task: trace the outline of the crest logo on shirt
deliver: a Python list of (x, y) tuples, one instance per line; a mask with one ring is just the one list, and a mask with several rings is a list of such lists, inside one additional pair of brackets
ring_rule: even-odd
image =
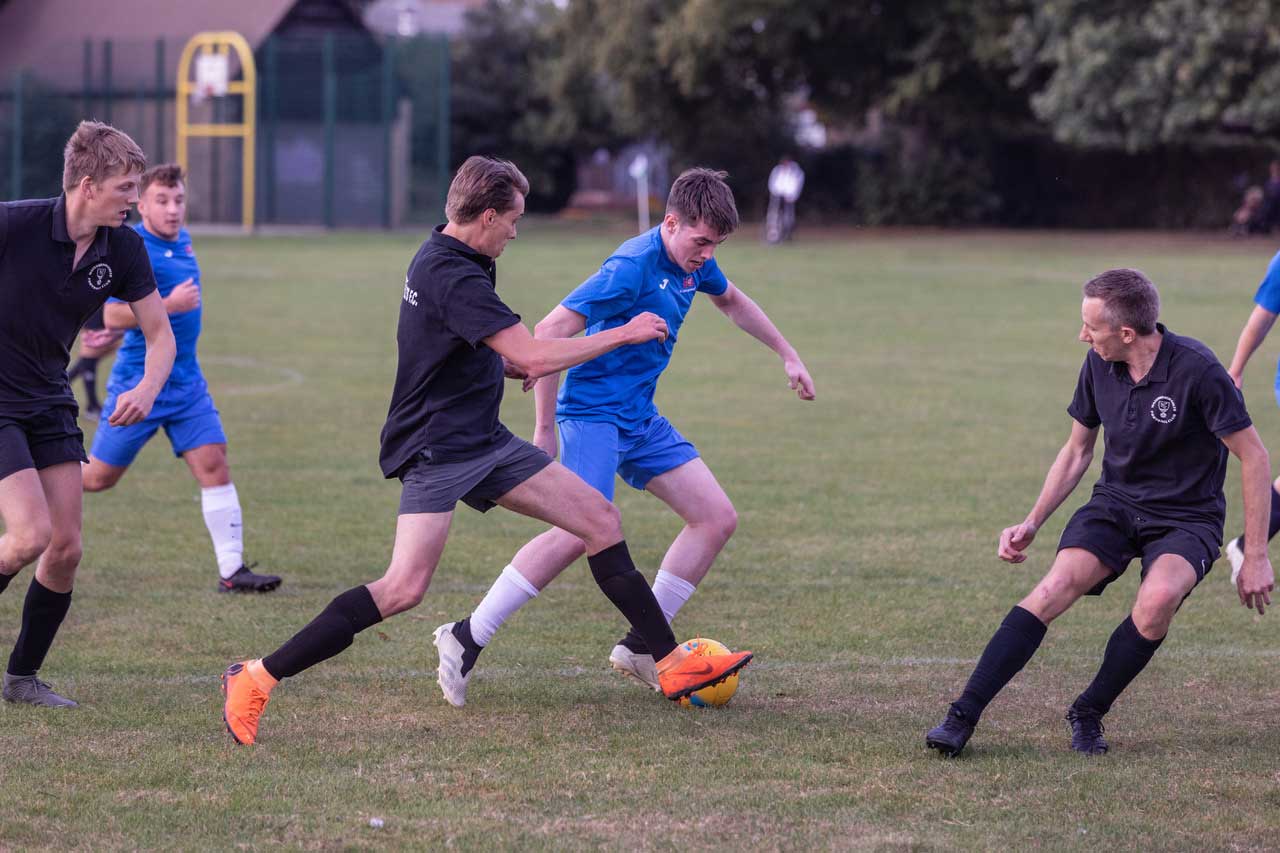
[(682, 285), (682, 290), (685, 291), (691, 290), (695, 288), (695, 283), (692, 275), (687, 275), (684, 279)]
[(1153, 419), (1160, 423), (1166, 424), (1171, 423), (1176, 419), (1177, 413), (1176, 405), (1170, 397), (1166, 396), (1159, 396), (1153, 402), (1151, 406), (1150, 412)]
[(88, 283), (91, 288), (96, 291), (100, 291), (110, 286), (112, 279), (112, 271), (109, 265), (105, 263), (99, 263), (88, 270)]

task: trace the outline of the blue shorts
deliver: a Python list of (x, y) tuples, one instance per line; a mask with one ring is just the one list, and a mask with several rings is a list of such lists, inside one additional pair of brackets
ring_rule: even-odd
[(608, 499), (613, 501), (615, 473), (635, 489), (643, 490), (651, 479), (697, 458), (699, 452), (664, 417), (656, 415), (636, 430), (625, 430), (612, 423), (575, 420), (558, 421), (562, 463)]
[(163, 427), (170, 441), (175, 456), (180, 457), (187, 451), (209, 444), (224, 444), (227, 440), (211, 396), (206, 387), (189, 396), (171, 400), (158, 400), (147, 418), (131, 426), (117, 427), (108, 423), (108, 418), (115, 410), (117, 394), (111, 393), (104, 402), (102, 413), (90, 452), (91, 456), (116, 467), (127, 467), (159, 428)]

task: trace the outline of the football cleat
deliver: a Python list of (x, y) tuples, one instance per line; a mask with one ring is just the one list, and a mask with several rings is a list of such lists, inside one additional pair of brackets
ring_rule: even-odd
[(646, 653), (642, 654), (634, 652), (626, 646), (620, 643), (612, 649), (609, 658), (609, 662), (613, 669), (625, 676), (643, 684), (655, 691), (661, 691), (655, 662), (652, 655)]
[(38, 679), (36, 675), (16, 676), (6, 672), (3, 676), (2, 698), (7, 702), (46, 707), (61, 707), (74, 708), (79, 704), (54, 692), (50, 685)]
[(949, 707), (943, 722), (926, 734), (926, 748), (937, 750), (942, 757), (955, 757), (959, 755), (972, 735), (976, 724), (968, 719), (967, 715), (954, 704)]
[(1071, 749), (1089, 755), (1101, 755), (1109, 752), (1109, 746), (1103, 737), (1104, 729), (1102, 715), (1093, 709), (1072, 704), (1065, 717), (1072, 727)]
[(225, 593), (233, 593), (270, 592), (279, 587), (282, 582), (281, 576), (258, 574), (251, 570), (259, 564), (255, 562), (248, 565), (242, 565), (230, 578), (220, 578), (218, 590)]
[(1225, 550), (1231, 567), (1230, 581), (1234, 587), (1238, 587), (1238, 577), (1244, 561), (1244, 556), (1242, 548), (1243, 544), (1242, 537), (1236, 537), (1228, 542)]
[(457, 708), (465, 705), (467, 688), (472, 670), (469, 669), (466, 675), (462, 674), (465, 648), (453, 633), (454, 623), (447, 623), (434, 630), (433, 641), (438, 653), (437, 681), (447, 702)]
[(659, 686), (662, 693), (669, 699), (675, 701), (722, 680), (742, 669), (753, 657), (752, 652), (741, 652), (726, 654), (704, 655), (695, 654), (678, 645), (672, 652), (656, 664)]
[[(267, 704), (273, 684), (264, 689), (248, 670), (255, 663), (261, 669), (261, 660), (239, 662), (228, 667), (221, 676), (221, 687), (224, 697), (224, 722), (228, 731), (236, 742), (243, 745), (255, 744), (260, 717)], [(269, 678), (269, 674), (263, 669), (261, 673)]]

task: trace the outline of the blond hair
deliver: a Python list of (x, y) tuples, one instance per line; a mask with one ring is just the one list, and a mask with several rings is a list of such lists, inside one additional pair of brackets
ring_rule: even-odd
[(95, 183), (100, 183), (111, 176), (143, 171), (147, 167), (145, 154), (132, 138), (122, 131), (101, 122), (87, 120), (81, 122), (66, 144), (64, 154), (63, 189), (72, 191), (87, 176)]

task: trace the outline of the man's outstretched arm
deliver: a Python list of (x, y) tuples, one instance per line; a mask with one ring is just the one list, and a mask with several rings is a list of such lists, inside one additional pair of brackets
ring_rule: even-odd
[(802, 400), (815, 400), (815, 389), (812, 379), (798, 354), (762, 309), (730, 281), (724, 294), (709, 297), (717, 308), (739, 327), (766, 345), (782, 359), (789, 385)]
[(1038, 530), (1074, 489), (1091, 464), (1098, 433), (1098, 427), (1090, 428), (1073, 419), (1071, 433), (1049, 470), (1037, 501), (1023, 522), (1004, 529), (999, 539), (998, 556), (1007, 562), (1020, 563), (1026, 560), (1025, 550), (1032, 542)]

